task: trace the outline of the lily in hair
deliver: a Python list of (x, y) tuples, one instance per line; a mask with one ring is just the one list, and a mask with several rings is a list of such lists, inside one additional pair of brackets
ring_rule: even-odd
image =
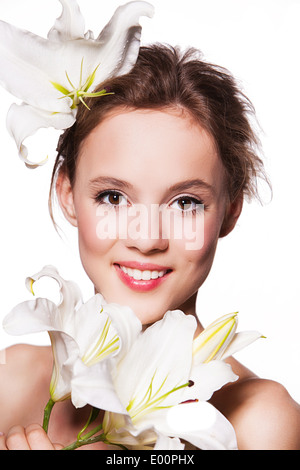
[(141, 16), (152, 17), (154, 12), (153, 5), (143, 1), (133, 1), (119, 7), (96, 39), (92, 31), (85, 32), (85, 22), (76, 0), (59, 0), (62, 6), (62, 13), (50, 30), (46, 39), (0, 20), (0, 82), (9, 92), (22, 101), (20, 105), (12, 104), (7, 114), (7, 128), (17, 144), (20, 158), (31, 168), (35, 168), (47, 161), (33, 162), (28, 158), (28, 151), (23, 141), (42, 127), (51, 127), (61, 130), (71, 127), (75, 121), (77, 108), (81, 102), (85, 106), (84, 97), (107, 95), (106, 89), (94, 94), (92, 90), (108, 77), (128, 73), (135, 63), (139, 52), (141, 29), (139, 22)]

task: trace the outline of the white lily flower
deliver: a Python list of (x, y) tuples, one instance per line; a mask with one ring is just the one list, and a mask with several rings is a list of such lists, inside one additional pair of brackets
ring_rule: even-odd
[[(200, 408), (198, 411), (199, 429), (187, 427), (187, 422), (181, 430), (171, 425), (169, 414), (174, 407), (183, 407), (187, 411), (191, 405), (200, 407), (201, 402), (208, 400), (214, 391), (220, 388), (225, 384), (237, 379), (230, 366), (220, 361), (216, 361), (195, 366), (193, 363), (192, 346), (196, 325), (195, 317), (187, 316), (181, 311), (167, 312), (162, 320), (155, 323), (140, 335), (124, 359), (118, 364), (116, 374), (114, 378), (114, 386), (129, 415), (106, 412), (103, 421), (103, 430), (109, 442), (136, 449), (144, 449), (153, 448), (158, 438), (157, 448), (164, 446), (178, 445), (178, 438), (187, 440), (200, 449), (235, 448), (236, 444), (235, 433), (230, 423), (215, 409), (217, 417), (214, 423), (210, 422), (207, 430), (200, 417)], [(168, 438), (174, 438), (176, 441), (169, 441)]]
[(33, 168), (45, 162), (35, 163), (27, 159), (28, 153), (22, 141), (42, 127), (53, 127), (57, 129), (66, 129), (75, 122), (77, 105), (84, 102), (84, 97), (104, 95), (106, 89), (94, 94), (91, 90), (108, 78), (129, 72), (135, 63), (137, 58), (140, 44), (141, 28), (139, 21), (140, 16), (152, 17), (154, 12), (153, 5), (143, 1), (132, 1), (118, 8), (110, 21), (95, 40), (91, 31), (85, 32), (84, 20), (76, 0), (59, 0), (62, 5), (62, 13), (49, 32), (46, 39), (2, 21), (0, 21), (0, 83), (12, 94), (24, 102), (20, 105), (13, 104), (8, 113), (7, 126), (18, 147), (20, 156), (27, 165)]
[(50, 387), (50, 395), (53, 402), (59, 401), (71, 397), (74, 406), (81, 407), (89, 403), (98, 408), (107, 409), (121, 413), (126, 412), (115, 392), (111, 376), (111, 371), (115, 362), (122, 359), (141, 330), (141, 324), (131, 309), (114, 304), (107, 304), (100, 294), (95, 295), (87, 303), (82, 303), (80, 291), (75, 283), (62, 279), (55, 268), (47, 265), (43, 270), (26, 280), (26, 284), (29, 290), (33, 293), (32, 287), (34, 282), (44, 276), (50, 276), (59, 283), (61, 295), (61, 301), (59, 305), (45, 298), (39, 298), (19, 304), (5, 317), (3, 324), (5, 330), (10, 334), (18, 335), (44, 331), (48, 331), (51, 341), (54, 360), (54, 364)]
[(246, 346), (253, 342), (259, 338), (263, 337), (259, 332), (255, 331), (240, 332), (236, 333), (238, 322), (237, 312), (235, 312), (221, 317), (212, 323), (201, 332), (193, 341), (193, 355), (195, 363), (207, 363), (212, 360), (224, 360)]

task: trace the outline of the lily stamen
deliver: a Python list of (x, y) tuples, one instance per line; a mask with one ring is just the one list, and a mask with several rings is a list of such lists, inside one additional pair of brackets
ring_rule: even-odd
[(84, 97), (96, 97), (108, 95), (114, 93), (108, 92), (104, 89), (98, 92), (88, 92), (94, 82), (96, 74), (100, 64), (97, 65), (92, 74), (88, 76), (84, 84), (82, 86), (83, 70), (83, 64), (84, 58), (82, 58), (81, 62), (80, 73), (79, 86), (77, 89), (72, 82), (66, 70), (65, 73), (67, 80), (71, 87), (71, 91), (66, 88), (62, 85), (58, 83), (50, 81), (54, 88), (64, 95), (58, 99), (71, 98), (73, 102), (70, 108), (75, 110), (81, 102), (89, 111), (90, 109), (84, 100)]

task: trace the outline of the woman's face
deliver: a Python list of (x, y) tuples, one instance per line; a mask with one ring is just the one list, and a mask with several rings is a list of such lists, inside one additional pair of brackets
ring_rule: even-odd
[(75, 183), (72, 190), (66, 181), (58, 190), (62, 207), (67, 217), (78, 229), (80, 255), (84, 269), (98, 291), (108, 301), (130, 306), (145, 325), (158, 320), (169, 310), (179, 309), (194, 314), (197, 290), (205, 280), (211, 268), (218, 240), (229, 205), (225, 182), (225, 172), (210, 135), (186, 115), (169, 111), (133, 110), (112, 114), (93, 130), (83, 143), (77, 166)]

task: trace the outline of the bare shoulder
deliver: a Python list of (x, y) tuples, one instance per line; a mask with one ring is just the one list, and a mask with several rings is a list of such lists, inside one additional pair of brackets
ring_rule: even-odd
[(299, 404), (295, 402), (284, 387), (277, 382), (252, 376), (244, 379), (224, 388), (216, 399), (215, 406), (220, 409), (233, 425), (236, 432), (239, 450), (300, 450), (300, 408)]
[(19, 422), (26, 421), (26, 416), (31, 407), (39, 408), (39, 396), (44, 401), (44, 394), (49, 393), (45, 388), (45, 384), (49, 382), (49, 377), (51, 376), (52, 362), (51, 351), (49, 347), (20, 344), (9, 347), (5, 351), (5, 363), (0, 365), (0, 379), (1, 383), (0, 392), (0, 405), (1, 427), (0, 431), (5, 432), (5, 428), (14, 424), (14, 419)]

